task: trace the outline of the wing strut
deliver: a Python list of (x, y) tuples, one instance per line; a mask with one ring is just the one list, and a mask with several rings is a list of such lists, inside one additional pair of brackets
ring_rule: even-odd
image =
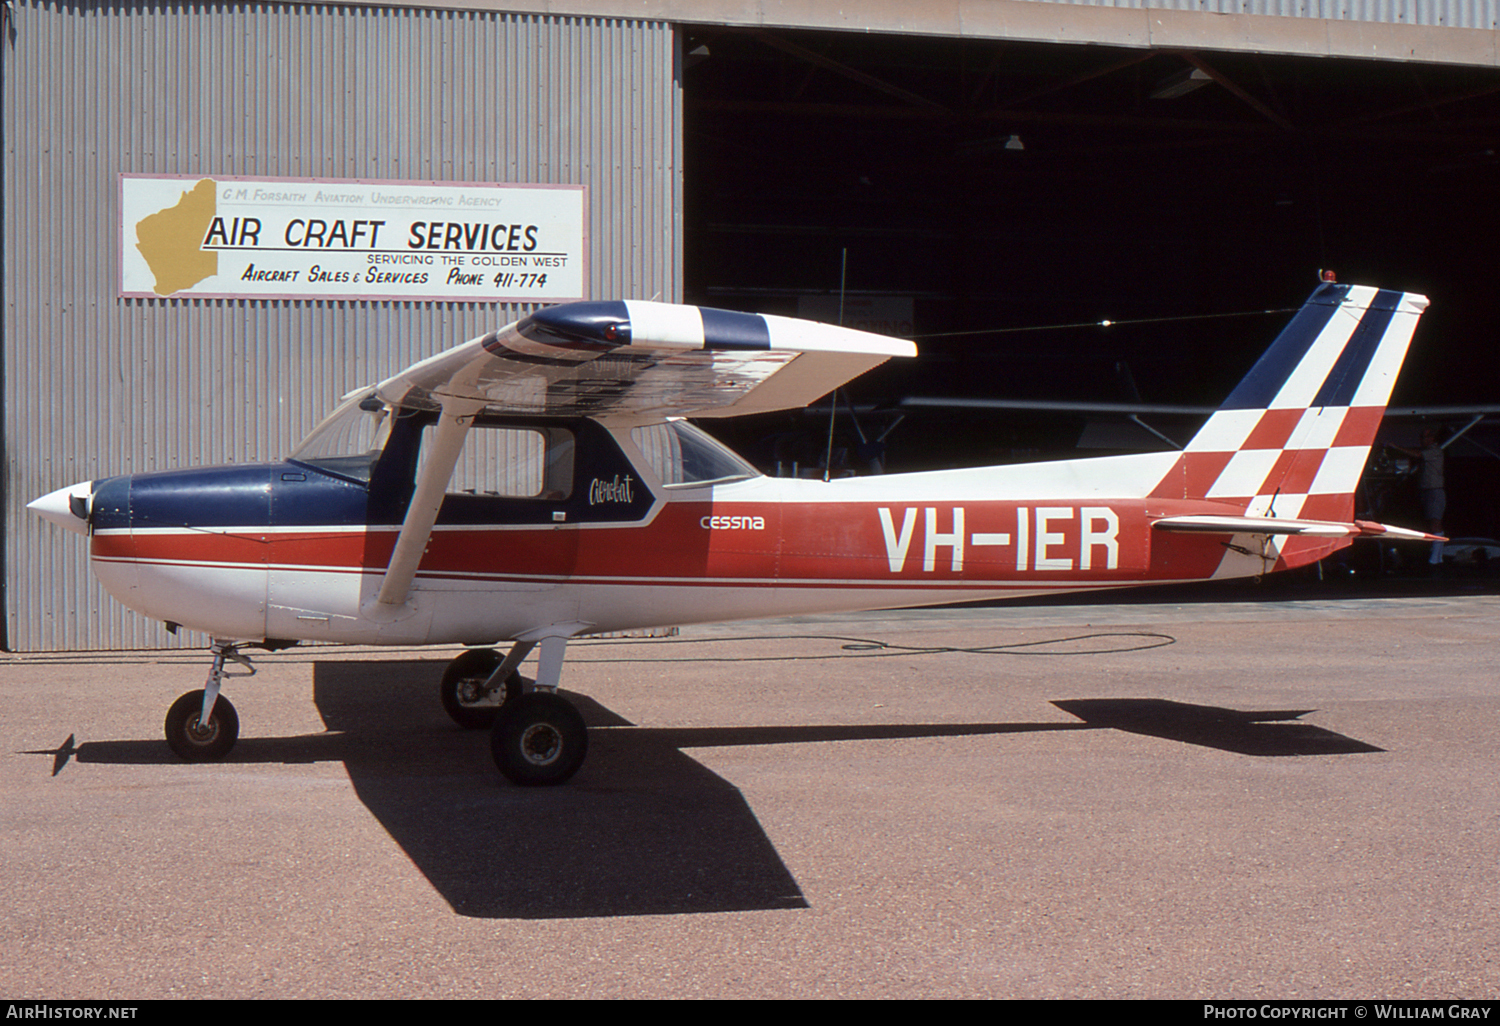
[(388, 614), (404, 604), (429, 540), (448, 485), (474, 416), (484, 404), (475, 400), (444, 398), (442, 408), (425, 462), (415, 484), (415, 488), (376, 599), (376, 611)]

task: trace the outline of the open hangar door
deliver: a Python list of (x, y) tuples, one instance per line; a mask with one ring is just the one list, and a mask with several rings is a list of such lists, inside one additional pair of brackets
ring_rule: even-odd
[[(1500, 404), (1500, 304), (1495, 255), (1500, 242), (1500, 70), (1459, 65), (818, 32), (683, 27), (685, 211), (685, 294), (691, 303), (834, 319), (841, 289), (846, 313), (909, 326), (923, 356), (916, 363), (883, 368), (848, 389), (867, 436), (889, 427), (902, 400), (987, 398), (1215, 404), (1226, 395), (1328, 268), (1342, 281), (1422, 292), (1432, 298), (1398, 384), (1392, 407)], [(1075, 416), (909, 405), (884, 454), (888, 471), (1048, 457), (1095, 438), (1122, 448), (1165, 445), (1145, 432), (1102, 432)], [(1488, 424), (1472, 429), (1449, 450), (1449, 533), (1500, 536), (1500, 438)], [(728, 425), (732, 441), (769, 468), (799, 427), (785, 421)], [(823, 459), (827, 415), (815, 426), (804, 417), (801, 470)], [(1420, 421), (1390, 419), (1382, 437), (1416, 448)], [(846, 420), (834, 429), (852, 464), (858, 441)], [(1151, 425), (1180, 438), (1195, 424), (1158, 417)], [(1386, 502), (1404, 503), (1400, 482), (1380, 481)]]

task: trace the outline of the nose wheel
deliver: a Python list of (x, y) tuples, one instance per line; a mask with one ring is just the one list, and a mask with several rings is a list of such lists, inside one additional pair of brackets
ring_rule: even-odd
[[(225, 676), (251, 676), (256, 672), (249, 659), (238, 651), (238, 646), (227, 642), (215, 641), (211, 649), (214, 659), (205, 687), (182, 695), (170, 707), (164, 723), (165, 736), (169, 746), (176, 755), (188, 762), (211, 762), (224, 758), (236, 743), (239, 733), (239, 719), (233, 704), (218, 694)], [(230, 674), (224, 668), (230, 660), (248, 668), (246, 673)]]
[(200, 689), (185, 694), (178, 698), (169, 709), (164, 726), (166, 739), (173, 752), (187, 762), (208, 762), (220, 760), (231, 750), (238, 738), (239, 722), (236, 710), (227, 698), (218, 697), (206, 723), (200, 721), (205, 691)]

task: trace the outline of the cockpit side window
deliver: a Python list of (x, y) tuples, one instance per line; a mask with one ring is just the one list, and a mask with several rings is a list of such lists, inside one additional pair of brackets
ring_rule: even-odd
[[(574, 434), (564, 427), (541, 427), (485, 424), (481, 422), (471, 427), (446, 490), (447, 494), (518, 499), (566, 500), (573, 492)], [(418, 475), (429, 447), (424, 443), (419, 460)]]

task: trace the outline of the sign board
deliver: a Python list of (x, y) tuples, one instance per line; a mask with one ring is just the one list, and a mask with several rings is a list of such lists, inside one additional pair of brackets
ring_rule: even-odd
[(195, 298), (430, 301), (488, 303), (552, 303), (586, 298), (586, 186), (180, 176), (120, 175), (120, 294), (132, 298)]

